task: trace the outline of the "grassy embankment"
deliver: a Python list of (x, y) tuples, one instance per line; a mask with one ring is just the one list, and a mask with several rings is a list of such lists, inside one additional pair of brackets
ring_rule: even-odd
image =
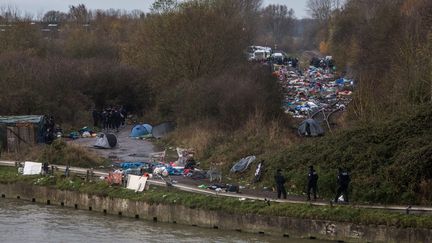
[(85, 183), (79, 178), (62, 178), (58, 176), (53, 177), (29, 176), (17, 175), (16, 168), (8, 167), (0, 167), (0, 183), (23, 183), (23, 186), (30, 184), (53, 187), (62, 190), (69, 190), (109, 197), (130, 199), (140, 201), (145, 201), (152, 204), (179, 204), (194, 209), (215, 210), (238, 214), (253, 214), (294, 217), (295, 218), (329, 220), (344, 222), (351, 222), (361, 224), (371, 224), (403, 227), (432, 228), (432, 216), (407, 215), (377, 210), (360, 209), (347, 206), (341, 206), (329, 207), (331, 206), (319, 207), (315, 206), (283, 203), (270, 203), (270, 205), (264, 202), (251, 200), (241, 201), (237, 199), (196, 194), (183, 192), (174, 189), (152, 186), (149, 191), (142, 193), (136, 193), (130, 190), (118, 187), (112, 187), (104, 182)]
[(243, 174), (235, 175), (229, 174), (229, 168), (241, 158), (250, 155), (257, 155), (257, 161), (264, 159), (267, 163), (262, 183), (251, 187), (273, 186), (273, 173), (277, 168), (281, 168), (288, 179), (288, 189), (290, 193), (301, 194), (305, 193), (307, 169), (309, 165), (314, 165), (319, 175), (318, 183), (320, 196), (329, 199), (333, 198), (336, 187), (336, 176), (338, 167), (347, 168), (352, 174), (352, 186), (351, 199), (358, 202), (369, 203), (389, 203), (430, 205), (432, 201), (432, 130), (432, 109), (426, 106), (413, 108), (411, 113), (402, 115), (385, 121), (363, 124), (358, 123), (348, 128), (321, 138), (300, 139), (295, 136), (293, 131), (283, 127), (279, 122), (268, 125), (263, 122), (252, 119), (243, 128), (233, 133), (226, 133), (219, 131), (212, 131), (204, 127), (187, 129), (177, 132), (167, 142), (173, 144), (177, 143), (187, 147), (194, 147), (197, 151), (197, 157), (205, 167), (217, 166), (223, 170), (226, 177), (231, 177), (243, 185), (251, 183), (256, 167), (256, 162)]
[(32, 147), (26, 151), (22, 151), (19, 153), (2, 153), (1, 159), (7, 160), (28, 161), (32, 161), (47, 162), (51, 164), (64, 165), (68, 165), (76, 167), (93, 168), (97, 168), (106, 166), (110, 165), (108, 160), (99, 156), (95, 153), (79, 145), (63, 142), (65, 141), (57, 140), (53, 144), (49, 145), (40, 145)]

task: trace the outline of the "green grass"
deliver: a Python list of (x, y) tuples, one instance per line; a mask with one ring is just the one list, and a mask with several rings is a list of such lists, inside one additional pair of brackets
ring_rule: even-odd
[[(335, 196), (337, 171), (338, 167), (342, 167), (350, 171), (352, 179), (350, 190), (350, 200), (361, 203), (432, 205), (432, 142), (432, 106), (417, 106), (408, 113), (399, 115), (384, 121), (377, 121), (366, 124), (357, 123), (346, 129), (337, 131), (333, 134), (328, 133), (323, 137), (317, 138), (295, 139), (287, 130), (277, 126), (257, 122), (247, 125), (238, 131), (217, 136), (213, 136), (205, 131), (201, 131), (197, 134), (193, 134), (194, 129), (190, 129), (191, 139), (180, 139), (188, 135), (183, 133), (176, 137), (178, 142), (185, 142), (190, 146), (199, 148), (200, 144), (206, 144), (200, 150), (197, 159), (201, 161), (202, 167), (207, 168), (216, 163), (222, 171), (226, 180), (229, 176), (235, 184), (246, 185), (251, 183), (258, 161), (265, 160), (265, 167), (262, 183), (250, 185), (256, 188), (268, 187), (272, 188), (274, 184), (274, 173), (279, 168), (283, 170), (283, 174), (287, 177), (286, 187), (291, 194), (304, 195), (306, 188), (308, 166), (313, 164), (319, 175), (318, 186), (320, 198), (331, 199)], [(229, 169), (240, 159), (249, 155), (257, 155), (257, 160), (245, 172), (238, 174), (229, 173)], [(172, 144), (176, 141), (167, 140)]]
[(367, 124), (359, 124), (355, 127), (322, 138), (312, 139), (300, 144), (282, 150), (277, 153), (265, 154), (261, 157), (266, 159), (268, 165), (265, 184), (273, 183), (271, 175), (278, 168), (282, 168), (289, 180), (288, 187), (295, 193), (305, 192), (307, 168), (310, 165), (314, 165), (320, 177), (318, 183), (321, 196), (331, 198), (334, 194), (336, 186), (336, 175), (338, 166), (348, 169), (352, 173), (351, 198), (355, 201), (360, 202), (410, 204), (417, 204), (430, 205), (432, 201), (432, 136), (432, 109), (428, 107), (418, 107), (418, 111), (386, 121)]
[(237, 199), (218, 196), (189, 193), (170, 188), (151, 186), (150, 190), (143, 193), (135, 193), (134, 191), (119, 187), (110, 186), (104, 181), (87, 183), (78, 177), (64, 178), (59, 176), (43, 177), (42, 176), (30, 177), (18, 175), (15, 168), (4, 167), (0, 167), (0, 183), (11, 183), (20, 182), (24, 185), (29, 184), (52, 187), (62, 190), (68, 190), (108, 197), (128, 199), (138, 201), (143, 201), (153, 204), (175, 204), (182, 205), (189, 208), (216, 211), (221, 211), (232, 214), (251, 214), (275, 216), (281, 216), (306, 219), (329, 220), (343, 222), (349, 222), (368, 225), (370, 224), (400, 227), (432, 228), (432, 215), (408, 215), (380, 210), (362, 209), (355, 208), (348, 206), (314, 206), (306, 204), (296, 204), (280, 203), (272, 202), (269, 206), (266, 202), (249, 200), (241, 201)]

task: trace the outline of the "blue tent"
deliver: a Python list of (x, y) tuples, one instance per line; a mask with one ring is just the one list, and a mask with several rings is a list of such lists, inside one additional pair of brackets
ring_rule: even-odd
[(153, 127), (149, 124), (142, 124), (142, 125), (148, 132), (148, 134), (151, 134), (152, 132)]
[(136, 127), (135, 125), (131, 131), (130, 136), (131, 137), (140, 137), (151, 133), (151, 131), (149, 132), (145, 126), (141, 125), (136, 125)]

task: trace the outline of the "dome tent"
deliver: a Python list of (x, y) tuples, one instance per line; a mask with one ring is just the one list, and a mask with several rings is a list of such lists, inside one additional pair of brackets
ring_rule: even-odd
[(141, 137), (148, 134), (151, 134), (152, 130), (152, 126), (148, 124), (142, 124), (144, 125), (139, 124), (139, 125), (134, 126), (131, 131), (130, 136), (130, 137), (134, 137), (136, 138)]
[(298, 128), (298, 131), (299, 135), (304, 136), (311, 136), (313, 137), (320, 136), (324, 135), (324, 131), (323, 129), (317, 121), (313, 119), (307, 119), (303, 121)]
[(115, 135), (114, 134), (110, 134), (100, 133), (97, 137), (94, 147), (101, 148), (114, 148), (117, 144), (117, 139)]
[(153, 127), (149, 124), (142, 124), (142, 126), (146, 129), (148, 133), (146, 134), (151, 134), (152, 132)]

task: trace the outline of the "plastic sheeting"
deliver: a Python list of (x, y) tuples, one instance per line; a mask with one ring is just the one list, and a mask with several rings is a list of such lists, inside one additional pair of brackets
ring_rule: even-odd
[(245, 171), (248, 167), (256, 158), (255, 156), (249, 156), (245, 158), (243, 158), (232, 167), (230, 171), (233, 173), (240, 172), (241, 172)]
[(23, 175), (39, 175), (41, 173), (42, 169), (42, 163), (34, 162), (32, 162), (26, 161), (24, 165)]
[(27, 123), (38, 124), (44, 121), (44, 116), (36, 115), (27, 115), (25, 116), (0, 116), (0, 123), (4, 124), (8, 124)]

